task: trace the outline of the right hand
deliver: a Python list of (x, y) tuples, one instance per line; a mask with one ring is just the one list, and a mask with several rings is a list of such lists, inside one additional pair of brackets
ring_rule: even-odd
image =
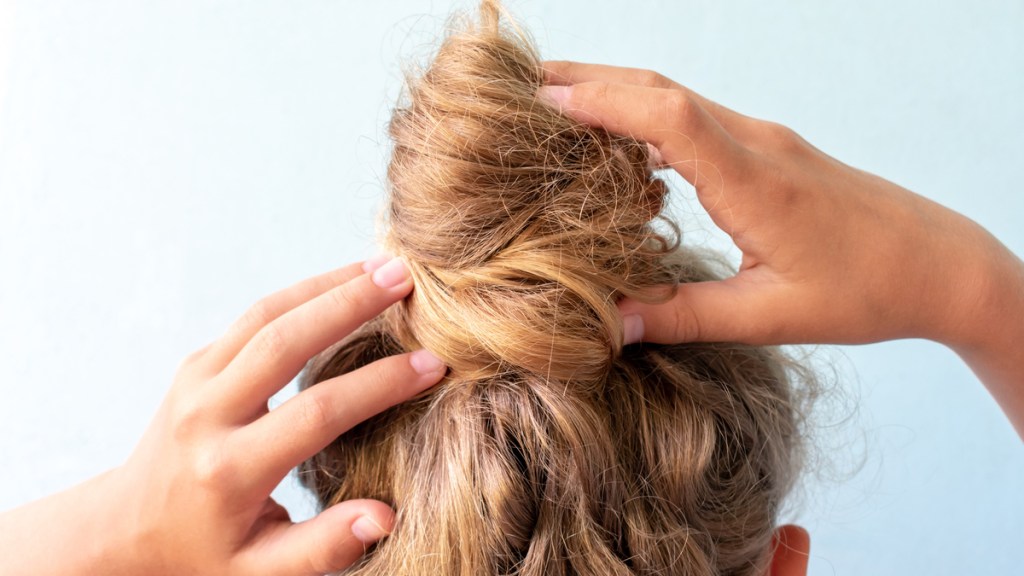
[(843, 164), (820, 151), (785, 126), (747, 117), (706, 99), (671, 80), (650, 71), (570, 62), (546, 62), (547, 84), (539, 94), (576, 120), (645, 141), (658, 151), (660, 163), (675, 170), (696, 187), (697, 197), (715, 223), (732, 238), (744, 256), (738, 274), (725, 280), (681, 285), (673, 301), (655, 306), (628, 300), (620, 306), (628, 327), (639, 314), (643, 341), (666, 343), (690, 341), (734, 341), (755, 344), (817, 343), (862, 343), (907, 337), (931, 338), (959, 349), (974, 346), (990, 327), (984, 322), (1008, 295), (1007, 287), (1023, 293), (1020, 261), (985, 230), (966, 217), (881, 178)]
[(659, 306), (624, 300), (620, 305), (628, 342), (734, 341), (752, 344), (863, 343), (909, 337), (927, 338), (950, 346), (972, 367), (1024, 439), (1024, 303), (1024, 263), (974, 221), (881, 178), (845, 165), (815, 148), (786, 127), (740, 115), (650, 71), (566, 62), (545, 63), (547, 83), (538, 94), (576, 120), (645, 141), (654, 149), (657, 163), (674, 169), (695, 186), (697, 197), (715, 223), (731, 237), (743, 255), (739, 272), (726, 280), (683, 284), (673, 299)]

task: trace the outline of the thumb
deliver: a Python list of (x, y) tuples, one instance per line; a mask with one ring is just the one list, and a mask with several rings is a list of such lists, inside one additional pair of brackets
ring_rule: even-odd
[(680, 284), (675, 295), (670, 301), (658, 304), (649, 304), (626, 298), (619, 303), (619, 310), (623, 317), (627, 344), (639, 341), (666, 344), (693, 342), (740, 342), (752, 344), (772, 344), (779, 336), (775, 327), (781, 323), (775, 317), (769, 294), (762, 290), (755, 290), (735, 277), (725, 280)]
[(312, 519), (294, 525), (288, 528), (282, 538), (276, 541), (260, 569), (265, 571), (267, 564), (277, 567), (272, 573), (321, 575), (340, 571), (357, 561), (367, 549), (390, 532), (394, 523), (394, 512), (387, 504), (374, 500), (350, 500), (331, 506)]

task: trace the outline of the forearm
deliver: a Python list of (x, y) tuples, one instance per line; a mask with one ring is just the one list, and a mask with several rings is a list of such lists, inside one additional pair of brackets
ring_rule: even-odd
[(52, 576), (74, 574), (116, 574), (121, 572), (120, 562), (115, 553), (121, 546), (116, 543), (118, 535), (113, 533), (110, 519), (119, 511), (104, 508), (106, 499), (99, 496), (108, 491), (112, 472), (107, 472), (62, 492), (0, 514), (0, 576)]
[(1024, 263), (1007, 249), (993, 240), (995, 245), (984, 263), (987, 270), (981, 297), (977, 300), (976, 311), (961, 331), (964, 338), (951, 337), (946, 343), (964, 360), (990, 392), (1020, 436), (1024, 440)]

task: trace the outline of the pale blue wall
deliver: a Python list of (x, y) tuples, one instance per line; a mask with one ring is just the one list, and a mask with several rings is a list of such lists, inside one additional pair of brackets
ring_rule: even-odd
[[(0, 508), (7, 508), (69, 485), (122, 461), (140, 436), (183, 355), (213, 339), (253, 300), (293, 281), (370, 254), (385, 151), (382, 127), (400, 83), (399, 56), (428, 48), (451, 6), (441, 1), (362, 2), (0, 1), (0, 427)], [(654, 68), (741, 111), (787, 123), (821, 148), (856, 166), (874, 171), (970, 215), (1020, 254), (1024, 251), (1024, 195), (1019, 176), (1024, 157), (1024, 8), (1018, 0), (961, 2), (682, 1), (617, 2), (521, 0), (511, 5), (550, 56)], [(913, 341), (844, 349), (837, 370), (857, 409), (840, 429), (853, 448), (830, 459), (840, 475), (863, 455), (863, 468), (851, 478), (811, 479), (797, 519), (813, 532), (812, 574), (1020, 574), (1024, 525), (1024, 455), (1019, 441), (979, 384), (951, 353), (936, 345)], [(299, 516), (309, 513), (303, 495), (288, 485), (279, 492)], [(694, 242), (721, 242), (699, 220), (689, 224)], [(683, 212), (696, 211), (683, 188)], [(822, 430), (826, 445), (838, 442), (835, 434)]]

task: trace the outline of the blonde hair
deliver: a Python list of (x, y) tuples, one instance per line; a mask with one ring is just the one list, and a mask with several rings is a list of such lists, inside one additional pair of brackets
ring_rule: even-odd
[(386, 246), (407, 259), (416, 282), (412, 296), (311, 362), (300, 385), (304, 388), (391, 354), (427, 347), (452, 367), (439, 386), (354, 428), (302, 466), (300, 475), (325, 507), (349, 498), (376, 498), (393, 504), (398, 512), (394, 531), (346, 573), (359, 574), (494, 575), (756, 574), (766, 569), (776, 517), (801, 461), (800, 398), (812, 385), (805, 372), (777, 350), (732, 344), (624, 345), (616, 300), (625, 296), (652, 301), (669, 299), (675, 283), (713, 279), (705, 259), (679, 245), (677, 228), (661, 217), (666, 185), (650, 175), (646, 145), (577, 123), (536, 99), (544, 76), (531, 40), (510, 24), (496, 1), (483, 1), (478, 22), (465, 20), (446, 38), (422, 76), (408, 80), (407, 104), (395, 110), (389, 127), (394, 146), (389, 171)]

